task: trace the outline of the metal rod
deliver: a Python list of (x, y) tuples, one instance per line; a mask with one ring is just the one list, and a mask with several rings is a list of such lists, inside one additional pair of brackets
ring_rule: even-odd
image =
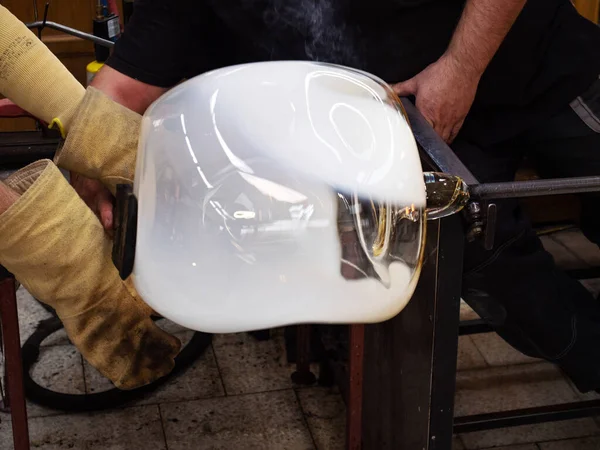
[(312, 335), (311, 325), (304, 324), (296, 326), (296, 371), (292, 375), (292, 380), (295, 384), (304, 385), (310, 385), (316, 382), (316, 376), (311, 371), (310, 367), (311, 357), (311, 333)]
[(105, 47), (110, 48), (114, 47), (114, 42), (98, 37), (88, 33), (83, 32), (73, 28), (50, 21), (42, 22), (44, 21), (36, 21), (25, 25), (30, 29), (47, 27), (48, 28), (54, 29), (79, 38), (85, 40), (93, 42), (101, 46)]
[(418, 144), (436, 166), (438, 170), (448, 174), (457, 176), (461, 178), (469, 185), (479, 184), (475, 177), (460, 160), (452, 150), (435, 131), (418, 110), (414, 104), (404, 97), (401, 100), (408, 117), (412, 131)]
[(464, 165), (447, 144), (443, 141), (418, 110), (414, 104), (404, 97), (402, 103), (407, 114), (415, 138), (422, 149), (440, 171), (460, 177), (470, 186), (470, 191), (473, 198), (486, 199), (513, 198), (594, 192), (600, 192), (600, 176), (556, 179), (506, 182), (479, 184), (476, 178)]
[(5, 353), (5, 365), (7, 385), (7, 391), (12, 420), (14, 450), (30, 450), (27, 413), (23, 377), (23, 367), (22, 363), (15, 286), (15, 280), (4, 267), (0, 266), (0, 317), (2, 321), (2, 331)]
[(525, 425), (543, 423), (595, 416), (600, 414), (600, 400), (587, 401), (539, 407), (528, 408), (510, 411), (492, 413), (458, 417), (454, 418), (454, 433), (463, 433)]
[(349, 450), (361, 450), (362, 430), (363, 380), (364, 346), (365, 326), (361, 324), (349, 325), (349, 337), (348, 386), (348, 397), (346, 419), (347, 424), (346, 435), (346, 448)]
[[(448, 450), (452, 449), (454, 408), (456, 387), (457, 355), (458, 350), (460, 310), (465, 232), (462, 221), (458, 216), (454, 215), (441, 220), (438, 227), (438, 239), (431, 244), (438, 246), (437, 262), (435, 266), (436, 275), (433, 296), (433, 314), (428, 317), (433, 323), (433, 347), (431, 372), (429, 413), (430, 419), (428, 450)], [(424, 315), (421, 320), (427, 320), (428, 315)], [(421, 372), (424, 377), (426, 372)], [(431, 232), (429, 227), (427, 233)]]
[(491, 183), (472, 185), (469, 188), (472, 197), (482, 199), (516, 198), (568, 194), (573, 194), (591, 192), (600, 192), (600, 176), (594, 176), (592, 177), (579, 177), (569, 178), (507, 182)]
[(61, 141), (60, 136), (56, 136), (44, 135), (43, 133), (34, 131), (25, 131), (23, 132), (6, 132), (1, 134), (0, 139), (0, 168), (6, 168), (15, 164), (27, 164), (36, 160), (46, 158), (52, 159)]
[(45, 5), (44, 11), (44, 15), (42, 23), (43, 23), (42, 27), (44, 27), (47, 22), (47, 19), (50, 5), (50, 1), (47, 1)]

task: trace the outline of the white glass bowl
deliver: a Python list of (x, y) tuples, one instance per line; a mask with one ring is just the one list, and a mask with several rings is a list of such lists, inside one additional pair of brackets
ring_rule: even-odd
[(368, 323), (388, 320), (403, 309), (414, 292), (421, 264), (425, 230), (426, 187), (416, 144), (398, 98), (384, 82), (368, 74), (343, 67), (313, 62), (284, 61), (256, 63), (218, 69), (184, 82), (157, 100), (144, 115), (139, 145), (134, 192), (138, 200), (137, 244), (133, 275), (136, 288), (147, 303), (163, 316), (190, 329), (213, 333), (239, 332), (302, 323)]

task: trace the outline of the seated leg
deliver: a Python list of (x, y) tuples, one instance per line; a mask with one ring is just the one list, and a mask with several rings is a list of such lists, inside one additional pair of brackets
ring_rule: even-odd
[[(463, 297), (477, 313), (493, 325), (498, 334), (514, 347), (526, 354), (555, 362), (568, 374), (582, 392), (600, 388), (600, 347), (596, 344), (600, 338), (600, 305), (578, 281), (569, 277), (555, 265), (553, 258), (545, 249), (515, 200), (495, 201), (498, 206), (498, 218), (495, 247), (490, 251), (485, 251), (480, 243), (466, 244), (464, 265)], [(469, 144), (457, 142), (453, 148), (478, 179), (483, 182), (506, 181), (512, 178), (520, 160), (517, 156), (536, 148), (534, 143), (539, 142), (539, 148), (548, 148), (551, 141), (566, 157), (572, 154), (577, 143), (549, 136), (537, 136), (537, 142), (531, 134), (489, 149), (481, 149)], [(543, 124), (545, 129), (560, 130), (559, 124)], [(563, 176), (583, 176), (583, 173), (571, 173)], [(572, 166), (580, 166), (585, 163), (581, 162)]]

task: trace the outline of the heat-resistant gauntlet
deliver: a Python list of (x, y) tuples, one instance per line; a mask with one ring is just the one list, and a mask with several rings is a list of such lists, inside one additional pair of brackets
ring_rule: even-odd
[[(14, 174), (5, 182), (20, 196), (0, 217), (0, 260), (32, 294), (55, 309), (74, 344), (89, 362), (121, 389), (130, 389), (148, 384), (170, 372), (181, 344), (177, 339), (159, 329), (150, 319), (151, 309), (139, 299), (132, 285), (121, 280), (111, 260), (111, 244), (98, 220), (70, 186), (53, 163), (46, 160), (34, 164)], [(70, 170), (112, 183), (133, 178), (133, 164), (112, 160), (112, 144), (123, 159), (135, 160), (135, 146), (127, 143), (137, 141), (137, 129), (125, 120), (119, 126), (125, 126), (131, 136), (115, 139), (96, 134), (103, 132), (79, 116), (75, 124), (75, 114), (87, 107), (96, 114), (111, 116), (111, 112), (92, 106), (86, 100), (86, 91), (41, 41), (4, 7), (0, 6), (0, 93), (33, 115), (58, 128), (65, 138), (71, 128), (76, 129), (62, 153), (66, 165), (75, 160)], [(118, 110), (136, 115), (119, 105)], [(95, 154), (96, 158), (87, 163), (86, 158)], [(72, 144), (81, 145), (78, 154)], [(109, 106), (114, 109), (116, 103), (110, 101)], [(123, 152), (124, 144), (130, 152)]]
[(17, 18), (4, 7), (0, 6), (0, 93), (31, 114), (59, 129), (65, 141), (54, 160), (58, 166), (90, 178), (102, 180), (114, 194), (117, 183), (133, 183), (137, 145), (141, 116), (117, 103), (93, 87), (85, 89), (46, 46)]
[(54, 160), (59, 167), (78, 173), (86, 177), (99, 180), (115, 194), (117, 184), (122, 183), (132, 184), (134, 177), (138, 138), (142, 116), (117, 103), (94, 87), (88, 87), (82, 100), (76, 109), (74, 117), (70, 124), (65, 141), (57, 153)]
[(60, 129), (64, 137), (74, 113), (85, 93), (85, 89), (73, 76), (51, 51), (17, 18), (7, 9), (0, 5), (0, 93), (34, 116)]
[(180, 348), (180, 341), (157, 327), (150, 317), (151, 309), (128, 290), (111, 261), (111, 243), (98, 220), (51, 161), (42, 160), (27, 166), (3, 182), (20, 196), (0, 217), (0, 263), (13, 273), (32, 295), (54, 308), (65, 327), (68, 336), (86, 360), (119, 388), (130, 389), (145, 385), (169, 373), (174, 366), (174, 359)]

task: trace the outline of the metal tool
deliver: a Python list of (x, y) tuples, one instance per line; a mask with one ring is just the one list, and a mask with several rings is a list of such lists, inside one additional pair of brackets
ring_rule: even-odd
[(466, 237), (469, 243), (480, 239), (487, 250), (491, 250), (494, 245), (497, 211), (497, 206), (492, 200), (502, 199), (596, 192), (600, 192), (600, 176), (559, 179), (550, 179), (512, 182), (486, 183), (480, 184), (473, 174), (469, 171), (446, 143), (439, 136), (419, 112), (414, 104), (407, 99), (401, 99), (408, 116), (413, 133), (419, 145), (424, 157), (428, 160), (440, 171), (460, 177), (469, 185), (470, 202), (465, 209), (464, 213), (467, 224)]
[(114, 47), (114, 42), (93, 35), (52, 21), (47, 20), (48, 11), (50, 6), (50, 1), (47, 1), (45, 5), (43, 20), (38, 20), (38, 9), (36, 0), (33, 0), (34, 12), (34, 22), (24, 24), (30, 29), (36, 29), (38, 33), (38, 36), (41, 40), (41, 34), (44, 28), (50, 28), (79, 38), (85, 40), (90, 41), (103, 47), (110, 48)]

